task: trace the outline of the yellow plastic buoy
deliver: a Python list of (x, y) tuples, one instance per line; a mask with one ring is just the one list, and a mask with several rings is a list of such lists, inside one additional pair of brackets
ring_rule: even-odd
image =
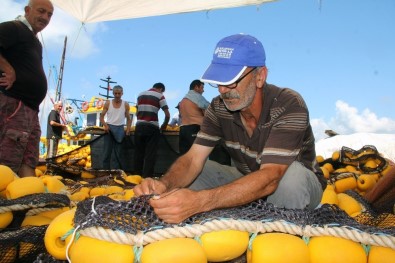
[(293, 235), (282, 233), (266, 233), (258, 235), (253, 241), (252, 244), (252, 248), (248, 255), (249, 263), (290, 263), (288, 262), (297, 263), (309, 263), (310, 261), (309, 251), (307, 246), (305, 242), (299, 237)]
[(50, 176), (42, 176), (41, 178), (46, 188), (49, 193), (59, 193), (67, 190), (67, 187), (58, 179), (54, 177)]
[(51, 223), (52, 219), (49, 218), (44, 216), (38, 215), (34, 215), (30, 216), (26, 216), (23, 221), (21, 225), (22, 226), (37, 226), (48, 225)]
[(103, 187), (95, 187), (91, 189), (89, 194), (91, 198), (92, 197), (104, 195), (105, 191), (105, 188)]
[(148, 244), (143, 249), (141, 257), (141, 263), (207, 263), (206, 255), (202, 247), (198, 242), (193, 239), (189, 238), (170, 238), (172, 239), (167, 239)]
[(76, 209), (74, 208), (59, 215), (54, 219), (52, 221), (49, 225), (46, 231), (44, 238), (44, 243), (47, 251), (55, 258), (59, 260), (66, 260), (66, 250), (71, 238), (71, 234), (64, 240), (61, 238), (68, 233), (73, 230), (73, 221)]
[(312, 237), (309, 242), (308, 246), (310, 254), (311, 263), (367, 263), (367, 257), (365, 252), (363, 248), (360, 244), (353, 241), (341, 238), (328, 236), (320, 236), (318, 237)]
[(371, 246), (368, 257), (368, 263), (395, 263), (395, 249), (389, 248), (387, 247)]
[(12, 221), (13, 219), (13, 213), (10, 211), (4, 213), (0, 213), (0, 229), (7, 227)]
[(207, 260), (211, 262), (219, 262), (228, 261), (236, 258), (242, 255), (247, 249), (249, 241), (249, 233), (241, 231), (233, 230), (220, 230), (222, 231), (217, 231), (206, 233), (201, 236), (202, 245), (207, 257)]
[(17, 179), (12, 182), (8, 185), (6, 189), (6, 193), (7, 199), (14, 199), (31, 194), (44, 193), (45, 193), (45, 187), (43, 182), (40, 178), (34, 177), (25, 177), (23, 178)]
[(357, 182), (357, 188), (361, 191), (366, 191), (374, 187), (376, 183), (376, 179), (374, 175), (368, 174), (362, 174), (358, 177)]
[(323, 195), (321, 200), (321, 204), (333, 204), (338, 205), (339, 203), (338, 197), (337, 194), (334, 189), (332, 185), (327, 185), (326, 189), (323, 191)]
[(351, 176), (352, 177), (343, 178), (336, 181), (335, 180), (334, 186), (335, 184), (335, 191), (338, 193), (342, 193), (346, 191), (347, 190), (352, 190), (356, 188), (357, 186), (357, 182), (355, 177)]
[[(130, 263), (134, 263), (134, 258), (133, 247), (129, 245), (115, 243), (96, 239), (81, 235), (78, 240), (74, 241), (73, 246), (70, 248), (69, 255), (71, 262), (76, 263), (94, 263), (103, 262)], [(162, 257), (158, 255), (156, 256)]]
[(4, 165), (0, 165), (0, 191), (1, 191), (5, 190), (9, 183), (10, 184), (13, 180), (14, 182), (15, 173), (9, 167)]
[(38, 215), (43, 216), (48, 218), (53, 219), (62, 213), (71, 209), (68, 207), (64, 207), (62, 208), (58, 208), (46, 211), (41, 212), (36, 215)]
[(349, 215), (351, 216), (355, 216), (361, 213), (362, 209), (361, 205), (360, 204), (357, 200), (350, 196), (344, 193), (340, 193), (336, 196), (338, 196), (338, 202), (339, 200), (338, 206), (343, 210)]
[(76, 192), (70, 195), (69, 197), (71, 201), (78, 202), (82, 201), (90, 197), (91, 196), (87, 193), (82, 191), (77, 191), (79, 192)]

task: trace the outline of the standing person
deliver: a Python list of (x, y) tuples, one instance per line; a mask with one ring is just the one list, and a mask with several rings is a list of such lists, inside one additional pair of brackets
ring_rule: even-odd
[[(136, 196), (147, 194), (157, 194), (158, 198), (151, 199), (150, 203), (158, 217), (169, 223), (178, 223), (195, 214), (222, 208), (236, 207), (263, 198), (278, 207), (293, 209), (314, 209), (319, 205), (326, 182), (316, 161), (314, 138), (309, 119), (309, 113), (303, 98), (295, 91), (288, 88), (282, 88), (266, 83), (268, 72), (265, 62), (265, 51), (260, 41), (254, 37), (242, 34), (222, 38), (216, 46), (211, 64), (202, 76), (202, 81), (207, 82), (217, 87), (220, 95), (213, 99), (205, 114), (203, 123), (196, 139), (190, 150), (175, 161), (165, 175), (158, 180), (147, 179), (133, 189)], [(207, 159), (214, 146), (222, 139), (224, 140), (235, 166), (225, 166)]]
[[(165, 91), (165, 87), (163, 83), (155, 83), (152, 88), (139, 94), (137, 101), (137, 121), (135, 129), (134, 142), (135, 140), (134, 162), (135, 172), (145, 178), (154, 176), (154, 170), (159, 139), (160, 134), (160, 130), (165, 130), (170, 118), (167, 102), (163, 94)], [(158, 110), (162, 109), (165, 114), (165, 118), (159, 129)]]
[(47, 158), (51, 158), (57, 155), (59, 141), (62, 139), (62, 134), (63, 130), (67, 130), (67, 129), (66, 125), (61, 123), (60, 116), (60, 112), (62, 109), (63, 105), (61, 101), (58, 101), (54, 103), (54, 107), (51, 111), (48, 116), (47, 127)]
[(24, 10), (26, 15), (18, 17), (15, 21), (4, 22), (0, 24), (0, 164), (7, 165), (16, 173), (21, 177), (30, 176), (35, 176), (35, 167), (37, 166), (39, 158), (39, 145), (41, 133), (38, 116), (39, 106), (45, 97), (47, 92), (47, 82), (42, 63), (42, 46), (36, 35), (48, 25), (51, 19), (54, 9), (52, 3), (48, 0), (30, 0)]
[[(114, 99), (106, 101), (103, 107), (103, 109), (100, 115), (100, 121), (104, 127), (104, 131), (107, 133), (104, 137), (104, 146), (103, 165), (103, 169), (109, 170), (112, 169), (117, 169), (121, 168), (121, 164), (120, 160), (121, 156), (122, 142), (125, 136), (125, 130), (124, 126), (126, 117), (126, 135), (129, 136), (130, 134), (131, 119), (129, 111), (131, 110), (129, 104), (121, 99), (123, 94), (123, 87), (119, 85), (113, 86), (113, 93)], [(114, 167), (111, 167), (112, 154), (114, 154), (117, 161)], [(105, 120), (103, 116), (107, 115)]]
[(179, 103), (179, 108), (180, 116), (182, 117), (183, 123), (180, 128), (179, 139), (179, 150), (181, 155), (185, 153), (189, 150), (193, 143), (203, 121), (204, 113), (210, 103), (205, 99), (202, 95), (204, 91), (204, 83), (199, 80), (193, 80), (190, 85), (189, 91)]
[[(171, 127), (177, 127), (181, 126), (181, 123), (180, 114), (178, 110), (172, 117), (168, 125)], [(178, 109), (178, 105), (176, 108)]]

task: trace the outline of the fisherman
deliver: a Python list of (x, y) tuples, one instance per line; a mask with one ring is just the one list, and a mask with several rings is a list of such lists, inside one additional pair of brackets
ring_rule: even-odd
[(39, 106), (45, 97), (47, 92), (47, 81), (42, 62), (42, 46), (37, 36), (49, 23), (53, 14), (54, 8), (52, 4), (49, 0), (30, 0), (24, 9), (25, 15), (19, 16), (13, 21), (4, 22), (0, 24), (0, 163), (9, 167), (17, 174), (21, 177), (31, 176), (35, 176), (35, 169), (39, 160), (39, 145), (41, 133), (38, 116)]
[[(235, 207), (246, 204), (258, 199), (264, 199), (278, 207), (293, 209), (315, 209), (320, 203), (326, 181), (316, 161), (314, 138), (309, 119), (309, 112), (303, 99), (296, 91), (286, 88), (280, 88), (266, 82), (268, 73), (265, 62), (265, 51), (260, 41), (251, 35), (237, 34), (222, 39), (216, 46), (211, 64), (202, 76), (201, 81), (209, 83), (218, 89), (220, 96), (213, 99), (205, 114), (202, 126), (190, 150), (175, 161), (170, 168), (159, 180), (148, 178), (134, 188), (135, 196), (154, 194), (158, 197), (150, 199), (150, 203), (158, 217), (168, 223), (179, 223), (193, 215), (217, 209)], [(223, 139), (235, 166), (222, 165), (207, 158), (214, 148)]]

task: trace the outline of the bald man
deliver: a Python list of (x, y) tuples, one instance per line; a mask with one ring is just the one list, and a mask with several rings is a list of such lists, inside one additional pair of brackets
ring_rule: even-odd
[(37, 37), (37, 33), (41, 32), (50, 22), (54, 9), (52, 3), (48, 0), (30, 0), (24, 10), (26, 15), (17, 17), (16, 20), (0, 23), (0, 164), (8, 166), (17, 174), (22, 177), (29, 176), (35, 176), (35, 167), (37, 166), (39, 157), (39, 144), (41, 133), (38, 116), (39, 106), (45, 97), (47, 92), (47, 82), (42, 63), (42, 46)]

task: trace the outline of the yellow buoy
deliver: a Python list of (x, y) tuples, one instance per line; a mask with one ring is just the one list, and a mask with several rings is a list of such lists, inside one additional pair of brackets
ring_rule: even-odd
[(333, 204), (338, 205), (339, 203), (338, 197), (336, 191), (335, 193), (334, 189), (332, 185), (327, 185), (327, 186), (323, 192), (323, 195), (321, 200), (321, 204)]
[(242, 255), (247, 249), (249, 241), (249, 233), (241, 231), (233, 230), (222, 230), (220, 231), (216, 231), (203, 234), (201, 238), (202, 245), (207, 257), (207, 260), (211, 262), (219, 262), (228, 261), (236, 258)]
[(73, 230), (73, 221), (76, 209), (74, 208), (59, 215), (54, 219), (52, 221), (49, 225), (46, 231), (44, 238), (44, 243), (47, 251), (55, 258), (59, 260), (66, 260), (66, 252), (67, 246), (71, 239), (71, 234), (64, 240), (61, 238), (68, 233)]
[(21, 224), (21, 226), (37, 226), (48, 225), (51, 223), (52, 219), (44, 216), (38, 215), (33, 215), (29, 216), (26, 216)]
[(62, 213), (71, 209), (68, 207), (61, 207), (63, 208), (58, 208), (46, 211), (41, 212), (36, 215), (38, 215), (43, 216), (48, 218), (53, 219)]
[(76, 263), (90, 263), (107, 262), (126, 263), (130, 263), (134, 262), (134, 258), (133, 247), (129, 245), (115, 243), (96, 239), (81, 235), (77, 240), (75, 240), (73, 245), (70, 249), (69, 254), (71, 262)]
[(335, 180), (334, 186), (335, 184), (335, 191), (338, 193), (342, 193), (347, 190), (352, 190), (356, 188), (357, 186), (357, 182), (355, 177), (351, 176), (352, 177), (343, 178), (336, 181)]
[(367, 257), (365, 252), (363, 248), (360, 244), (353, 241), (341, 238), (329, 236), (320, 236), (318, 237), (312, 237), (309, 242), (308, 246), (310, 254), (311, 263), (367, 263)]
[(13, 219), (13, 213), (10, 211), (8, 211), (4, 213), (0, 213), (0, 229), (7, 227), (12, 221)]
[(141, 263), (203, 263), (207, 263), (207, 258), (205, 253), (202, 247), (196, 240), (189, 238), (172, 238), (170, 239), (166, 239), (149, 244), (144, 247), (141, 256)]
[(34, 177), (25, 177), (15, 180), (8, 185), (6, 189), (6, 193), (7, 199), (14, 199), (31, 194), (44, 193), (45, 193), (45, 187), (43, 182), (40, 178)]
[(357, 188), (361, 191), (366, 191), (372, 188), (373, 188), (376, 183), (376, 179), (374, 175), (372, 174), (362, 174), (358, 177), (357, 182)]
[(387, 247), (371, 246), (368, 257), (368, 263), (395, 263), (395, 249), (389, 248)]
[(288, 262), (297, 263), (310, 263), (309, 251), (307, 246), (305, 242), (300, 238), (296, 236), (288, 234), (282, 233), (266, 233), (257, 236), (253, 241), (251, 251), (249, 256), (250, 262), (248, 263), (290, 263)]
[(58, 179), (54, 177), (50, 176), (42, 176), (41, 178), (46, 188), (49, 193), (59, 193), (67, 190), (67, 187)]
[(15, 174), (9, 167), (4, 165), (0, 165), (0, 191), (1, 191), (5, 190), (9, 183), (10, 184), (13, 180), (14, 182)]
[(338, 206), (347, 213), (347, 214), (351, 216), (355, 216), (361, 213), (362, 209), (361, 205), (360, 204), (357, 200), (350, 196), (344, 193), (340, 193), (337, 195), (338, 199)]

